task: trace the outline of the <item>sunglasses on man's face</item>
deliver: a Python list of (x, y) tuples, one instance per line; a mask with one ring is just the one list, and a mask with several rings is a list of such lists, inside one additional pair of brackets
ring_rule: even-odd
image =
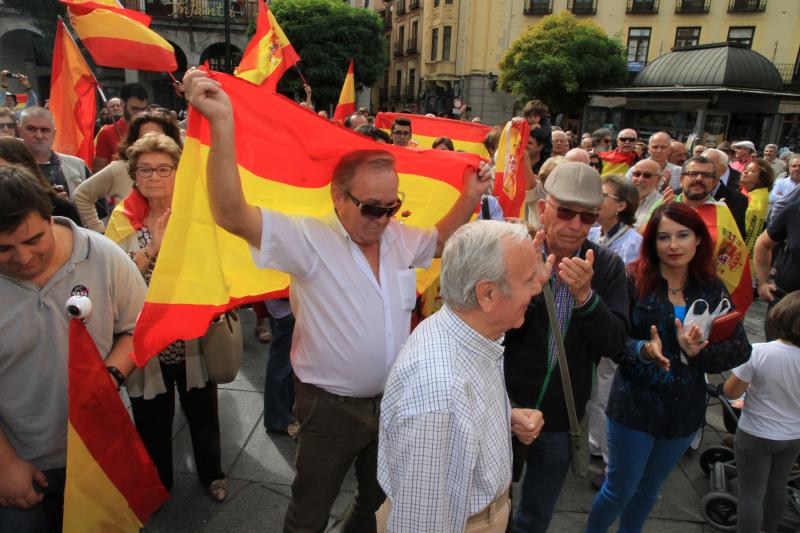
[(345, 191), (345, 193), (348, 197), (360, 211), (361, 215), (369, 219), (378, 220), (385, 216), (390, 218), (395, 215), (402, 205), (404, 198), (404, 193), (400, 192), (399, 197), (395, 203), (390, 206), (385, 206), (377, 204), (367, 204), (356, 199), (349, 191)]
[(658, 177), (660, 175), (658, 174), (641, 171), (632, 171), (631, 174), (634, 177), (643, 177), (646, 179), (650, 179), (654, 177)]
[(620, 137), (617, 139), (621, 142), (633, 143), (637, 141), (636, 137)]
[(564, 221), (572, 221), (578, 215), (582, 224), (587, 225), (593, 225), (597, 220), (599, 215), (593, 212), (577, 211), (569, 208), (558, 206), (549, 202), (547, 203), (556, 210), (557, 218)]
[(15, 125), (13, 122), (0, 122), (0, 129), (14, 129)]

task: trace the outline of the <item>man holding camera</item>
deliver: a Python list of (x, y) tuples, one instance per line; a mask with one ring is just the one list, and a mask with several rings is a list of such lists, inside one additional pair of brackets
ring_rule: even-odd
[[(0, 316), (0, 472), (0, 531), (48, 532), (60, 529), (65, 479), (67, 428), (68, 319), (65, 302), (72, 296), (86, 296), (91, 299), (92, 314), (84, 317), (88, 329), (109, 370), (109, 377), (118, 388), (135, 366), (128, 354), (132, 351), (132, 331), (146, 292), (144, 281), (133, 263), (121, 249), (101, 235), (78, 227), (67, 219), (51, 216), (52, 207), (48, 193), (25, 169), (13, 166), (0, 166), (0, 299), (14, 305)], [(79, 316), (87, 314), (86, 309), (78, 308)]]

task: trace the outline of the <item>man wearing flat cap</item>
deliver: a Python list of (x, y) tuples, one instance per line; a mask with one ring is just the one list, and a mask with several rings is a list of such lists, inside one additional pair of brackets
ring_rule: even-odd
[(755, 146), (751, 141), (745, 140), (732, 143), (732, 147), (735, 151), (735, 158), (730, 164), (731, 168), (741, 173), (743, 172), (745, 167), (749, 164), (755, 151)]
[[(564, 339), (575, 407), (579, 418), (583, 417), (592, 386), (593, 365), (603, 356), (613, 356), (622, 350), (629, 331), (627, 286), (623, 262), (611, 251), (587, 240), (588, 231), (595, 222), (603, 196), (599, 174), (591, 167), (582, 163), (566, 162), (556, 167), (545, 182), (546, 199), (539, 201), (540, 217), (546, 236), (541, 252), (544, 256), (555, 255), (550, 284), (554, 296), (557, 320)], [(522, 484), (522, 492), (512, 531), (527, 532), (546, 532), (569, 467), (571, 442), (569, 421), (555, 345), (544, 299), (540, 294), (532, 299), (527, 309), (523, 326), (506, 334), (505, 363), (506, 384), (512, 406), (541, 410), (545, 421), (542, 431), (524, 453), (527, 468)]]

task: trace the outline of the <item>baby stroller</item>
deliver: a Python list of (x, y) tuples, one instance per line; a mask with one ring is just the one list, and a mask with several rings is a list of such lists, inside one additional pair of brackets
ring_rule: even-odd
[[(701, 500), (701, 511), (704, 518), (713, 528), (722, 531), (736, 531), (737, 523), (737, 473), (733, 449), (725, 446), (715, 446), (707, 449), (700, 456), (700, 468), (709, 476), (710, 490)], [(779, 527), (787, 531), (800, 531), (800, 471), (794, 471), (790, 477), (787, 486), (789, 501)], [(722, 407), (726, 430), (734, 434), (738, 420), (738, 414), (718, 388), (707, 383), (708, 396), (719, 398)]]

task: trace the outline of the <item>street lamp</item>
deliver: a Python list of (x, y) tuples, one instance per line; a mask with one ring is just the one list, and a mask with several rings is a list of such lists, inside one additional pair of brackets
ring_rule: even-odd
[(490, 72), (484, 77), (486, 77), (488, 84), (489, 87), (492, 92), (496, 92), (496, 91), (498, 87), (498, 76)]

